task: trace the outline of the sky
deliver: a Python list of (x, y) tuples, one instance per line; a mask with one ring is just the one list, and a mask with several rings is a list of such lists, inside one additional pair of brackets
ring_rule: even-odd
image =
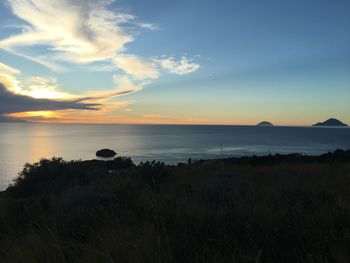
[(148, 123), (171, 124), (219, 124), (252, 125), (264, 120), (280, 125), (308, 125), (334, 117), (350, 124), (350, 0), (250, 0), (179, 0), (175, 1), (153, 0), (0, 0), (0, 118), (18, 118), (29, 121), (71, 123)]

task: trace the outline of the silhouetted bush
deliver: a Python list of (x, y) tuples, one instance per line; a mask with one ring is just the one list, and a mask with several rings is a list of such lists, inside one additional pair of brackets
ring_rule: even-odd
[(84, 168), (85, 167), (94, 169), (97, 168), (105, 168), (110, 170), (125, 169), (134, 167), (135, 165), (131, 159), (130, 157), (118, 157), (113, 160), (109, 161), (93, 160), (87, 161), (83, 161)]
[(84, 185), (89, 182), (89, 178), (82, 167), (81, 162), (75, 161), (65, 161), (61, 158), (54, 158), (50, 160), (44, 159), (34, 164), (26, 164), (23, 170), (18, 177), (14, 179), (14, 184), (9, 189), (10, 192), (14, 192), (23, 195), (58, 193), (64, 191), (77, 185)]
[(43, 159), (36, 163), (32, 164), (26, 164), (22, 172), (20, 172), (18, 177), (14, 179), (14, 184), (8, 188), (8, 192), (23, 196), (49, 194), (56, 194), (79, 186), (79, 187), (87, 185), (101, 176), (106, 176), (106, 172), (134, 167), (135, 166), (130, 157), (118, 157), (111, 161), (100, 161), (96, 160), (88, 161), (65, 161), (61, 158), (54, 157), (51, 160)]

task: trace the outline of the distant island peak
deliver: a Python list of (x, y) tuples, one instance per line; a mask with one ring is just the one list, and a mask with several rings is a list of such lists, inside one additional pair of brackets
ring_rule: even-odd
[(98, 151), (97, 150), (96, 155), (97, 157), (106, 158), (111, 158), (115, 156), (116, 155), (118, 154), (113, 150), (109, 149), (103, 149)]
[(274, 126), (271, 122), (265, 121), (263, 121), (259, 123), (258, 122), (257, 126)]
[(334, 118), (331, 118), (323, 122), (319, 122), (313, 125), (315, 127), (347, 127), (348, 125), (344, 123), (339, 120)]

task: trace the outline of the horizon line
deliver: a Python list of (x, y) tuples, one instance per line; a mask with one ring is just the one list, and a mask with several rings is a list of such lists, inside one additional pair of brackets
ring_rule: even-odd
[(63, 122), (41, 121), (35, 121), (24, 120), (20, 121), (4, 121), (0, 123), (10, 123), (33, 124), (52, 124), (75, 125), (156, 125), (187, 126), (231, 126), (254, 127), (271, 127), (269, 128), (278, 127), (303, 127), (326, 128), (349, 128), (350, 126), (315, 126), (315, 124), (278, 124), (268, 125), (264, 126), (264, 125), (260, 126), (257, 124), (238, 124), (216, 123), (137, 123), (133, 122), (129, 123), (125, 122), (115, 123), (111, 123), (105, 122), (107, 123), (83, 122)]

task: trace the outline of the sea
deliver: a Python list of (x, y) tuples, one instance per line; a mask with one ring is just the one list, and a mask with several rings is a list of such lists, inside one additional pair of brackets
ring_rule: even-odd
[(210, 159), (257, 155), (297, 153), (312, 155), (320, 154), (338, 149), (350, 149), (350, 128), (300, 127), (291, 127), (225, 126), (201, 125), (106, 125), (80, 124), (54, 124), (32, 123), (0, 123), (0, 191), (5, 189), (23, 168), (25, 163), (33, 163), (43, 158), (62, 157), (67, 160), (85, 160), (96, 159), (96, 151), (105, 148), (114, 149), (121, 156), (130, 156), (135, 163), (151, 160), (161, 161), (170, 164), (185, 162), (190, 158), (194, 160), (199, 159)]

